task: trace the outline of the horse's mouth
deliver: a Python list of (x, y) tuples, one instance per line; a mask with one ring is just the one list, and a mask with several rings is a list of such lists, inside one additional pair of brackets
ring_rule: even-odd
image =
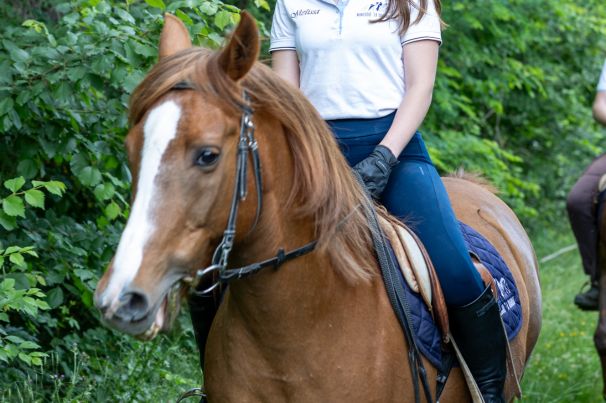
[[(148, 341), (153, 339), (157, 336), (159, 332), (167, 332), (171, 329), (175, 319), (177, 317), (180, 307), (181, 282), (177, 281), (174, 285), (170, 287), (161, 300), (156, 310), (150, 314), (154, 318), (147, 330), (142, 333), (135, 335), (135, 337), (141, 340)], [(149, 318), (143, 320), (149, 322)]]
[(160, 331), (167, 332), (170, 330), (179, 311), (182, 287), (181, 286), (181, 281), (176, 281), (161, 294), (157, 301), (145, 315), (139, 319), (133, 320), (121, 320), (119, 315), (116, 315), (119, 305), (104, 311), (102, 318), (105, 323), (116, 330), (129, 334), (141, 340), (150, 340), (157, 336)]

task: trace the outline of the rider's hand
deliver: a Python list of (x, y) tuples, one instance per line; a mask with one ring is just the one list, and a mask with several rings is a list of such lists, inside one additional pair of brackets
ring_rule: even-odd
[(358, 173), (363, 181), (366, 188), (373, 198), (378, 199), (387, 185), (388, 179), (392, 169), (398, 162), (397, 159), (390, 149), (382, 145), (377, 145), (371, 154), (352, 168)]

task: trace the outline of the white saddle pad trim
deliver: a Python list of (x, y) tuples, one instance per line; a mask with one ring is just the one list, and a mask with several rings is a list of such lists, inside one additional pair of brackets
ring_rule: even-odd
[(388, 221), (387, 219), (380, 217), (381, 226), (385, 234), (389, 239), (405, 280), (409, 286), (414, 292), (419, 293), (430, 310), (432, 309), (432, 290), (430, 280), (429, 270), (422, 252), (414, 237), (410, 234), (409, 229), (402, 225)]
[(420, 247), (407, 228), (401, 226), (397, 226), (396, 229), (398, 235), (405, 249), (414, 271), (416, 280), (419, 286), (420, 292), (423, 297), (430, 308), (432, 307), (432, 291), (429, 270), (423, 254), (421, 251)]

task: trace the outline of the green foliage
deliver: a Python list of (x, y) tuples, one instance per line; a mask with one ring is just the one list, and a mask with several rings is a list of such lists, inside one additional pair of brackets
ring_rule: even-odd
[[(0, 360), (9, 365), (18, 359), (21, 365), (30, 366), (42, 366), (42, 358), (48, 355), (40, 351), (41, 347), (28, 331), (35, 327), (36, 319), (41, 311), (49, 310), (51, 307), (47, 301), (47, 296), (38, 287), (47, 285), (43, 272), (37, 270), (26, 260), (26, 256), (39, 258), (33, 246), (22, 247), (16, 246), (10, 246), (4, 249), (0, 243)], [(0, 224), (8, 231), (16, 230), (18, 226), (17, 217), (25, 218), (26, 204), (37, 208), (44, 209), (45, 195), (41, 189), (45, 190), (58, 196), (62, 195), (65, 189), (63, 183), (56, 181), (43, 182), (39, 181), (32, 181), (32, 186), (28, 189), (23, 189), (27, 182), (22, 176), (4, 181), (4, 186), (10, 193), (1, 199)]]
[(582, 3), (567, 1), (531, 0), (494, 0), (445, 3), (443, 17), (450, 26), (444, 32), (433, 105), (424, 128), (435, 137), (430, 138), (431, 151), (440, 169), (446, 173), (462, 165), (468, 170), (482, 173), (495, 183), (507, 201), (526, 222), (534, 227), (551, 223), (552, 217), (561, 215), (565, 195), (585, 167), (603, 148), (604, 132), (597, 127), (591, 116), (591, 105), (600, 69), (606, 56), (606, 11), (601, 0), (592, 0)]
[[(195, 43), (213, 48), (221, 44), (225, 34), (239, 19), (239, 9), (217, 0), (149, 1), (76, 0), (68, 3), (46, 2), (58, 19), (41, 20), (27, 19), (17, 24), (3, 25), (0, 29), (0, 177), (8, 194), (0, 199), (0, 240), (14, 247), (0, 250), (4, 264), (0, 300), (0, 360), (10, 364), (8, 371), (0, 371), (0, 385), (37, 376), (34, 369), (48, 353), (58, 364), (59, 377), (73, 374), (74, 361), (73, 346), (90, 342), (83, 335), (99, 326), (98, 315), (93, 306), (93, 293), (99, 277), (112, 255), (118, 240), (119, 230), (128, 214), (130, 178), (122, 143), (128, 127), (126, 116), (129, 95), (157, 58), (157, 45), (164, 11), (174, 13), (186, 23)], [(0, 15), (23, 10), (19, 2), (0, 6)], [(118, 337), (104, 331), (98, 345), (112, 344)], [(37, 377), (42, 383), (53, 384), (56, 379), (49, 376)], [(119, 350), (99, 350), (99, 354), (107, 353), (120, 357)], [(93, 369), (100, 371), (105, 360), (100, 357)]]

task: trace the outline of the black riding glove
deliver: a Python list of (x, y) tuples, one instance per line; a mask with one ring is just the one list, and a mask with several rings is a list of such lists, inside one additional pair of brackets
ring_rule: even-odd
[(371, 154), (352, 168), (358, 173), (363, 181), (366, 188), (370, 194), (374, 199), (378, 199), (384, 190), (387, 184), (389, 176), (393, 167), (399, 162), (390, 149), (382, 145), (377, 145)]

